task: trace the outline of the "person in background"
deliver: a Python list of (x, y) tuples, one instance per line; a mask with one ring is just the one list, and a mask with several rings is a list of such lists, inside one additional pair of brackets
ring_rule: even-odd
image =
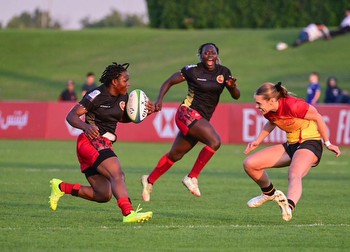
[(175, 116), (175, 122), (180, 130), (175, 139), (169, 152), (162, 156), (153, 171), (148, 175), (141, 176), (142, 192), (142, 197), (144, 201), (149, 201), (154, 183), (168, 170), (187, 153), (199, 142), (205, 145), (200, 152), (191, 171), (182, 180), (183, 185), (195, 196), (201, 196), (198, 184), (198, 177), (205, 166), (219, 148), (222, 143), (220, 137), (210, 122), (212, 116), (219, 101), (220, 96), (225, 88), (233, 99), (239, 99), (240, 95), (239, 89), (236, 83), (236, 79), (232, 77), (231, 71), (226, 67), (220, 64), (219, 56), (219, 48), (213, 43), (205, 43), (199, 47), (198, 54), (200, 61), (198, 64), (188, 65), (171, 75), (161, 86), (158, 97), (155, 103), (156, 112), (162, 109), (163, 98), (172, 86), (185, 82), (187, 82), (188, 90), (187, 96), (179, 107)]
[(338, 82), (336, 77), (333, 76), (329, 77), (327, 81), (327, 85), (326, 90), (324, 103), (345, 103), (349, 104), (350, 103), (350, 99), (349, 92), (345, 90), (340, 89), (338, 86)]
[[(303, 179), (311, 170), (311, 169), (319, 164), (323, 151), (322, 144), (322, 140), (327, 149), (335, 153), (337, 158), (342, 153), (337, 146), (332, 144), (329, 140), (328, 128), (322, 117), (314, 106), (307, 103), (302, 99), (294, 97), (280, 82), (275, 85), (269, 82), (265, 82), (256, 91), (254, 97), (257, 109), (259, 109), (267, 121), (262, 130), (256, 139), (248, 144), (244, 152), (246, 155), (257, 148), (270, 133), (277, 127), (286, 132), (287, 139), (287, 143), (273, 145), (260, 150), (250, 155), (244, 160), (243, 165), (245, 171), (256, 184), (260, 187), (262, 194), (253, 198), (247, 202), (248, 207), (253, 208), (259, 207), (266, 202), (274, 200), (280, 206), (282, 213), (282, 219), (285, 221), (290, 221), (294, 210), (302, 195), (302, 183)], [(282, 191), (276, 190), (265, 169), (286, 167), (289, 166), (288, 173), (288, 193), (287, 198)]]
[[(51, 209), (55, 211), (61, 197), (67, 194), (87, 200), (101, 203), (108, 202), (114, 196), (123, 215), (123, 222), (143, 222), (152, 218), (153, 212), (140, 212), (141, 208), (134, 209), (129, 196), (125, 181), (125, 175), (121, 167), (120, 161), (113, 149), (112, 144), (117, 140), (116, 132), (117, 123), (128, 123), (131, 121), (128, 116), (125, 108), (128, 100), (128, 90), (130, 86), (128, 69), (129, 63), (121, 64), (114, 62), (106, 67), (100, 79), (101, 85), (84, 96), (80, 102), (71, 109), (66, 118), (67, 122), (72, 126), (83, 131), (77, 138), (77, 155), (80, 165), (81, 171), (85, 176), (90, 185), (86, 186), (78, 183), (70, 183), (54, 178), (50, 181), (51, 186), (50, 205)], [(149, 114), (154, 113), (154, 104), (149, 100), (146, 105)], [(82, 115), (85, 115), (85, 120), (82, 119)]]
[(75, 84), (73, 80), (68, 80), (67, 83), (67, 88), (64, 90), (63, 90), (58, 99), (58, 101), (70, 101), (74, 102), (77, 101), (77, 96), (75, 90)]
[(321, 94), (321, 86), (319, 82), (320, 77), (318, 72), (312, 72), (309, 77), (309, 84), (307, 88), (307, 95), (306, 100), (309, 104), (316, 105), (319, 101)]
[(314, 23), (310, 24), (306, 27), (300, 32), (298, 37), (293, 44), (293, 47), (297, 47), (303, 44), (308, 42), (312, 42), (319, 39), (329, 39), (330, 37), (330, 33), (328, 28), (326, 25), (319, 23)]
[(341, 35), (345, 35), (345, 34), (350, 32), (350, 8), (347, 8), (345, 11), (345, 17), (342, 21), (338, 29), (339, 30), (331, 31), (329, 36), (334, 37)]
[(88, 72), (86, 76), (86, 81), (82, 86), (82, 90), (81, 94), (83, 98), (86, 93), (91, 91), (97, 87), (96, 82), (95, 84), (96, 79), (95, 74), (92, 72)]

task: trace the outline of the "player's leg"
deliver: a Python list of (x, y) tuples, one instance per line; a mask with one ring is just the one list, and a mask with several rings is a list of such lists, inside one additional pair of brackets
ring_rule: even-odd
[(205, 119), (201, 118), (195, 122), (189, 130), (188, 135), (190, 137), (192, 137), (201, 142), (205, 144), (205, 145), (200, 152), (189, 174), (184, 177), (182, 181), (185, 186), (187, 187), (190, 192), (196, 196), (201, 196), (201, 193), (199, 189), (198, 182), (198, 178), (200, 174), (206, 165), (215, 153), (219, 148), (221, 144), (221, 140), (220, 137), (212, 125)]
[(318, 159), (315, 154), (311, 151), (307, 149), (298, 149), (293, 155), (288, 174), (289, 185), (288, 186), (288, 196), (280, 195), (276, 196), (274, 200), (278, 203), (281, 209), (282, 219), (289, 222), (292, 218), (292, 214), (296, 205), (300, 198), (302, 194), (302, 180), (304, 176), (306, 176), (312, 167), (317, 161)]
[(125, 181), (125, 175), (121, 167), (119, 159), (115, 155), (114, 157), (110, 157), (101, 162), (97, 169), (98, 172), (102, 175), (109, 181), (112, 194), (117, 200), (118, 205), (120, 208), (124, 217), (123, 218), (123, 222), (143, 222), (149, 220), (152, 216), (152, 212), (141, 213), (138, 209), (135, 211), (130, 200), (128, 192)]
[(175, 162), (179, 160), (190, 150), (194, 147), (197, 142), (195, 139), (190, 138), (186, 138), (180, 130), (177, 135), (169, 152), (164, 155), (158, 162), (156, 166), (152, 172), (148, 175), (144, 175), (141, 177), (142, 191), (142, 197), (144, 201), (150, 201), (150, 195), (153, 189), (154, 183), (166, 172), (170, 169)]
[(252, 208), (255, 208), (260, 206), (266, 202), (274, 199), (276, 195), (281, 195), (280, 199), (285, 195), (280, 191), (275, 189), (265, 169), (277, 167), (283, 167), (289, 165), (291, 160), (289, 156), (286, 152), (282, 144), (271, 146), (256, 152), (250, 155), (244, 160), (243, 165), (245, 171), (261, 189), (262, 194), (258, 196), (253, 198), (247, 202), (247, 205)]
[(189, 172), (189, 177), (193, 178), (198, 178), (201, 172), (204, 167), (209, 161), (215, 153), (221, 146), (221, 141), (220, 137), (214, 128), (206, 119), (202, 118), (203, 119), (198, 120), (189, 131), (188, 135), (193, 137), (207, 146), (203, 147), (197, 158), (197, 159), (190, 173)]
[(50, 198), (50, 206), (53, 211), (57, 209), (58, 202), (63, 195), (67, 194), (78, 197), (88, 200), (102, 203), (110, 200), (112, 196), (110, 183), (105, 177), (101, 175), (97, 172), (96, 168), (91, 167), (85, 170), (85, 175), (87, 179), (91, 186), (84, 186), (80, 184), (76, 184), (65, 182), (61, 180), (57, 179), (52, 179), (50, 182), (52, 188)]
[(302, 179), (308, 174), (312, 167), (317, 166), (321, 158), (322, 154), (322, 142), (319, 140), (309, 140), (305, 141), (298, 146), (297, 147), (294, 152), (290, 153), (292, 157), (292, 160), (289, 168), (288, 177), (289, 182), (288, 189), (288, 196), (287, 202), (279, 203), (282, 210), (282, 217), (285, 221), (289, 221), (292, 217), (292, 213), (294, 210), (296, 205), (300, 199), (302, 194)]
[(289, 183), (288, 188), (288, 200), (293, 202), (293, 209), (300, 199), (302, 194), (302, 179), (308, 174), (311, 169), (318, 161), (318, 157), (311, 151), (307, 149), (298, 149), (293, 156), (291, 164), (289, 169), (288, 176)]

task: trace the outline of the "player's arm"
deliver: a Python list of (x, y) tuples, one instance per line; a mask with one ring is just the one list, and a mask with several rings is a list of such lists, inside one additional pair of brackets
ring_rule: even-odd
[(238, 99), (240, 98), (240, 91), (236, 82), (237, 80), (237, 79), (232, 77), (231, 75), (227, 81), (226, 79), (226, 87), (230, 94), (232, 98), (237, 100)]
[(244, 154), (248, 154), (249, 153), (258, 147), (263, 141), (272, 131), (277, 126), (269, 121), (264, 125), (264, 126), (258, 137), (253, 142), (249, 143), (248, 144), (244, 152)]
[(82, 121), (80, 117), (85, 114), (86, 114), (87, 110), (86, 111), (85, 107), (80, 104), (76, 104), (70, 111), (67, 115), (66, 118), (67, 121), (72, 127), (80, 129), (84, 131), (86, 135), (90, 138), (95, 138), (99, 136), (99, 130), (97, 126), (88, 124), (83, 121)]
[(342, 154), (339, 148), (339, 147), (330, 143), (328, 133), (328, 128), (322, 117), (318, 112), (314, 106), (310, 105), (309, 106), (309, 107), (304, 119), (311, 120), (315, 121), (316, 123), (321, 136), (324, 141), (324, 143), (328, 149), (336, 153), (336, 157), (337, 157)]
[(162, 85), (160, 89), (158, 97), (155, 103), (155, 111), (160, 111), (162, 107), (162, 105), (163, 99), (165, 95), (171, 87), (172, 86), (174, 85), (182, 82), (186, 80), (180, 71), (175, 73), (166, 80)]

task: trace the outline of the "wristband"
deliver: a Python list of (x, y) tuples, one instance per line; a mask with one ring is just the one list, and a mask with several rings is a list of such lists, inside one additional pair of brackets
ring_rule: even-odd
[(328, 140), (329, 141), (325, 141), (324, 143), (327, 148), (331, 145), (330, 141)]

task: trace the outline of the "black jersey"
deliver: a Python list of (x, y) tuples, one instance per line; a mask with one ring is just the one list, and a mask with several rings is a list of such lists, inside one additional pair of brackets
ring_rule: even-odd
[(89, 93), (85, 95), (79, 103), (86, 108), (87, 112), (85, 115), (85, 122), (91, 125), (96, 125), (99, 129), (100, 136), (108, 132), (114, 134), (117, 126), (117, 122), (131, 122), (126, 112), (125, 107), (128, 100), (128, 94), (115, 96), (110, 95), (105, 85), (101, 85)]
[(181, 72), (187, 81), (188, 85), (188, 94), (186, 98), (183, 103), (187, 106), (192, 108), (199, 112), (205, 119), (210, 120), (215, 109), (219, 101), (220, 96), (223, 90), (226, 85), (226, 80), (231, 76), (231, 72), (228, 68), (221, 65), (216, 65), (215, 71), (208, 71), (201, 62), (196, 65), (188, 65), (182, 68)]

